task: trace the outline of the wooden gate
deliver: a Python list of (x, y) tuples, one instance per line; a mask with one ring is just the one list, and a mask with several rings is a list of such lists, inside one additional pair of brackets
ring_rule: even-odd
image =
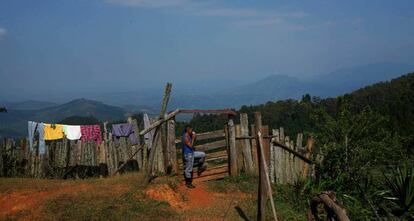
[[(193, 171), (193, 179), (199, 181), (205, 181), (219, 179), (223, 178), (229, 175), (229, 169), (228, 140), (224, 129), (220, 130), (203, 133), (197, 134), (197, 141), (195, 147), (196, 151), (202, 151), (206, 153), (207, 170), (198, 176), (196, 166)], [(181, 137), (176, 139), (176, 143), (178, 144), (178, 151), (179, 175), (183, 174), (183, 169), (182, 144)]]

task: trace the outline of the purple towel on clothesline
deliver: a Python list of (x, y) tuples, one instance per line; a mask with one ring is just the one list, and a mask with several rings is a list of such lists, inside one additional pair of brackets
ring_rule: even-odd
[(133, 125), (128, 123), (124, 123), (122, 124), (113, 124), (112, 127), (112, 135), (115, 137), (114, 142), (117, 146), (119, 143), (119, 138), (122, 137), (129, 137), (129, 139), (132, 145), (137, 145), (138, 143), (138, 142), (135, 130)]

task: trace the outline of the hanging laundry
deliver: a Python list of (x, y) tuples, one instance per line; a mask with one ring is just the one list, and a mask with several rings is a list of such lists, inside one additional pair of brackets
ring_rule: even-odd
[(122, 137), (129, 137), (129, 139), (132, 145), (134, 145), (138, 144), (138, 142), (135, 130), (133, 125), (128, 123), (124, 123), (122, 124), (113, 124), (112, 127), (112, 135), (115, 137), (114, 142), (117, 146), (119, 143), (119, 138)]
[(47, 140), (53, 140), (62, 139), (64, 136), (63, 129), (63, 125), (59, 124), (44, 124), (44, 139)]
[(67, 139), (72, 140), (79, 140), (81, 137), (81, 127), (78, 125), (64, 125), (63, 129), (64, 133), (65, 134)]
[(40, 154), (44, 154), (45, 152), (45, 147), (44, 130), (44, 123), (38, 123), (37, 127), (37, 131), (39, 135), (39, 152)]
[(102, 143), (102, 139), (101, 130), (99, 125), (82, 125), (80, 126), (81, 132), (81, 138), (82, 142), (91, 141), (95, 141), (97, 145), (100, 145)]
[(34, 138), (38, 123), (37, 122), (29, 121), (28, 122), (28, 137), (30, 150), (34, 149), (33, 148), (33, 142)]
[(29, 146), (32, 151), (33, 147), (33, 142), (35, 135), (36, 131), (38, 133), (39, 137), (39, 152), (40, 154), (44, 154), (45, 153), (45, 149), (44, 130), (44, 124), (31, 121), (28, 121), (28, 132)]

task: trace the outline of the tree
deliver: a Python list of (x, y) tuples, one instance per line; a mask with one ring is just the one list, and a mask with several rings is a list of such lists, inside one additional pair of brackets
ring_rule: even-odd
[(343, 190), (348, 191), (358, 191), (360, 183), (364, 183), (366, 178), (374, 171), (380, 169), (389, 164), (397, 164), (406, 158), (397, 136), (392, 136), (391, 132), (387, 126), (389, 122), (387, 118), (375, 112), (368, 106), (364, 110), (359, 113), (354, 114), (350, 112), (349, 100), (343, 99), (338, 102), (339, 108), (339, 113), (335, 116), (331, 116), (321, 109), (315, 112), (313, 117), (317, 123), (317, 132), (315, 134), (316, 141), (324, 158), (320, 170), (321, 179), (329, 182), (327, 188), (339, 191)]

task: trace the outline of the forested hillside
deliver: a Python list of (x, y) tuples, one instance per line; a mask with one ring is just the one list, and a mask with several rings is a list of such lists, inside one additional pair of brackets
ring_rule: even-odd
[[(261, 111), (263, 123), (272, 128), (284, 127), (287, 134), (292, 136), (298, 132), (304, 132), (307, 136), (315, 137), (317, 150), (322, 160), (318, 161), (318, 173), (315, 180), (299, 184), (298, 197), (320, 190), (332, 190), (336, 192), (339, 199), (345, 204), (352, 219), (367, 220), (389, 217), (414, 220), (414, 171), (412, 167), (414, 161), (414, 72), (390, 81), (374, 84), (336, 98), (322, 99), (308, 95), (304, 95), (301, 100), (285, 100), (254, 106), (243, 106), (238, 112), (247, 113), (252, 120), (254, 111)], [(190, 122), (196, 129), (202, 131), (220, 128), (224, 121), (223, 116), (205, 115), (198, 115)], [(210, 125), (206, 129), (201, 125)]]
[[(314, 132), (317, 128), (317, 122), (315, 118), (322, 111), (326, 112), (330, 116), (336, 118), (345, 109), (352, 114), (357, 114), (368, 109), (384, 117), (387, 122), (386, 127), (392, 131), (392, 133), (397, 133), (403, 136), (410, 136), (414, 131), (414, 72), (390, 81), (374, 84), (336, 98), (321, 99), (317, 97), (312, 97), (308, 94), (303, 96), (301, 100), (285, 100), (274, 102), (269, 102), (265, 104), (254, 106), (242, 106), (239, 112), (247, 113), (252, 116), (254, 111), (258, 111), (262, 112), (264, 122), (273, 128), (283, 126), (291, 134), (304, 131), (309, 132)], [(203, 118), (199, 116), (192, 121), (195, 123)]]

